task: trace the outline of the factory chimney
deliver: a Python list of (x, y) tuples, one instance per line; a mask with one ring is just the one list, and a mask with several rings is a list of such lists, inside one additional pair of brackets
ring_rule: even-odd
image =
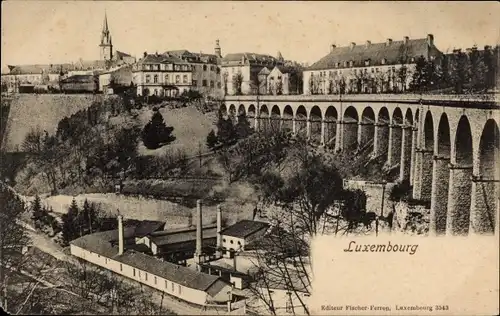
[(202, 202), (201, 200), (197, 200), (197, 207), (196, 228), (196, 243), (195, 258), (194, 258), (196, 263), (200, 263), (200, 259), (202, 255), (202, 244), (203, 240), (202, 231)]
[(216, 254), (218, 258), (221, 257), (222, 253), (222, 251), (220, 250), (222, 246), (222, 238), (221, 234), (222, 228), (222, 214), (221, 207), (219, 204), (217, 207), (216, 221), (217, 225), (217, 249)]
[(124, 251), (124, 234), (123, 221), (123, 217), (122, 215), (118, 215), (118, 236), (119, 250), (118, 255), (122, 255)]

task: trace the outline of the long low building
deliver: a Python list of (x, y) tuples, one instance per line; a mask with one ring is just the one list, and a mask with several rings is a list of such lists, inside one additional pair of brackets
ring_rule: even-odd
[[(216, 276), (200, 272), (186, 267), (163, 261), (152, 256), (139, 252), (124, 244), (123, 238), (124, 234), (122, 223), (119, 223), (119, 230), (100, 232), (84, 236), (75, 240), (70, 243), (70, 250), (72, 255), (151, 287), (191, 303), (201, 305), (226, 303), (231, 297), (231, 285)], [(119, 236), (118, 247), (113, 245), (113, 239), (117, 234), (122, 236), (121, 243)], [(120, 226), (123, 231), (120, 235)]]

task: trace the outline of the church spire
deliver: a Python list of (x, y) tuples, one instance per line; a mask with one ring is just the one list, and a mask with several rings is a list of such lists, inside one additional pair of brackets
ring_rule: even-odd
[(109, 33), (108, 23), (107, 18), (107, 14), (105, 10), (104, 22), (103, 23), (103, 28), (102, 33), (104, 34)]

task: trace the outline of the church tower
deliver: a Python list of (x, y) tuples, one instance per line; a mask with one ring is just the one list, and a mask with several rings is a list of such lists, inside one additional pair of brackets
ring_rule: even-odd
[(219, 42), (219, 41), (217, 38), (214, 51), (216, 56), (219, 58), (222, 58), (222, 53), (221, 48)]
[(113, 56), (113, 51), (112, 38), (108, 27), (107, 16), (105, 11), (105, 14), (103, 26), (103, 27), (101, 35), (100, 50), (100, 54), (101, 60), (111, 60)]

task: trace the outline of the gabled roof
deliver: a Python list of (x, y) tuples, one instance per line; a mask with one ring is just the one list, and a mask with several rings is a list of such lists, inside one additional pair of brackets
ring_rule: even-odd
[(343, 61), (354, 61), (354, 67), (363, 67), (366, 60), (370, 60), (370, 66), (375, 65), (380, 65), (385, 58), (385, 64), (393, 64), (400, 63), (401, 58), (406, 55), (409, 58), (423, 56), (427, 58), (428, 49), (431, 56), (437, 56), (442, 53), (433, 45), (428, 47), (427, 39), (420, 39), (408, 40), (407, 44), (404, 44), (404, 41), (393, 41), (389, 44), (385, 43), (373, 43), (368, 45), (360, 44), (353, 47), (348, 46), (344, 47), (336, 47), (327, 55), (306, 69), (307, 70), (315, 70), (336, 68), (336, 63), (341, 63), (340, 68), (344, 68)]
[(121, 59), (125, 57), (132, 57), (132, 58), (134, 57), (129, 54), (116, 50), (115, 53), (115, 58), (117, 59)]
[(265, 67), (261, 69), (258, 74), (261, 75), (266, 75), (270, 74), (271, 71), (266, 67)]
[(74, 75), (72, 76), (71, 76), (62, 80), (61, 79), (61, 83), (83, 83), (94, 82), (95, 78), (94, 75)]
[(221, 235), (230, 236), (240, 238), (244, 238), (254, 233), (263, 229), (267, 229), (270, 225), (267, 223), (257, 221), (247, 220), (242, 220), (226, 228), (221, 231)]
[(164, 52), (163, 55), (168, 56), (172, 56), (180, 58), (190, 62), (198, 63), (203, 62), (205, 63), (210, 62), (216, 63), (218, 58), (215, 54), (197, 53), (191, 52), (187, 50), (183, 49), (185, 50), (173, 50)]
[(168, 63), (183, 64), (187, 64), (187, 62), (177, 57), (173, 56), (164, 55), (156, 54), (148, 54), (147, 56), (141, 59), (138, 63), (139, 64), (151, 64)]
[(74, 65), (67, 63), (65, 64), (43, 64), (25, 65), (21, 65), (9, 66), (10, 70), (9, 74), (15, 75), (32, 74), (40, 74), (44, 73), (57, 74), (61, 72), (61, 71), (66, 72), (74, 69)]
[[(149, 234), (148, 238), (150, 238), (152, 242), (159, 246), (171, 245), (174, 244), (187, 242), (196, 240), (196, 228), (187, 230), (175, 232), (161, 231)], [(209, 226), (203, 228), (203, 239), (217, 238), (217, 226)]]
[(109, 237), (107, 232), (93, 233), (95, 234), (86, 235), (70, 242), (72, 244), (76, 246), (128, 265), (150, 273), (187, 287), (199, 290), (206, 291), (218, 280), (221, 279), (217, 276), (211, 275), (204, 273), (179, 265), (157, 259), (153, 257), (127, 248), (122, 255), (118, 255), (118, 247), (110, 245)]

